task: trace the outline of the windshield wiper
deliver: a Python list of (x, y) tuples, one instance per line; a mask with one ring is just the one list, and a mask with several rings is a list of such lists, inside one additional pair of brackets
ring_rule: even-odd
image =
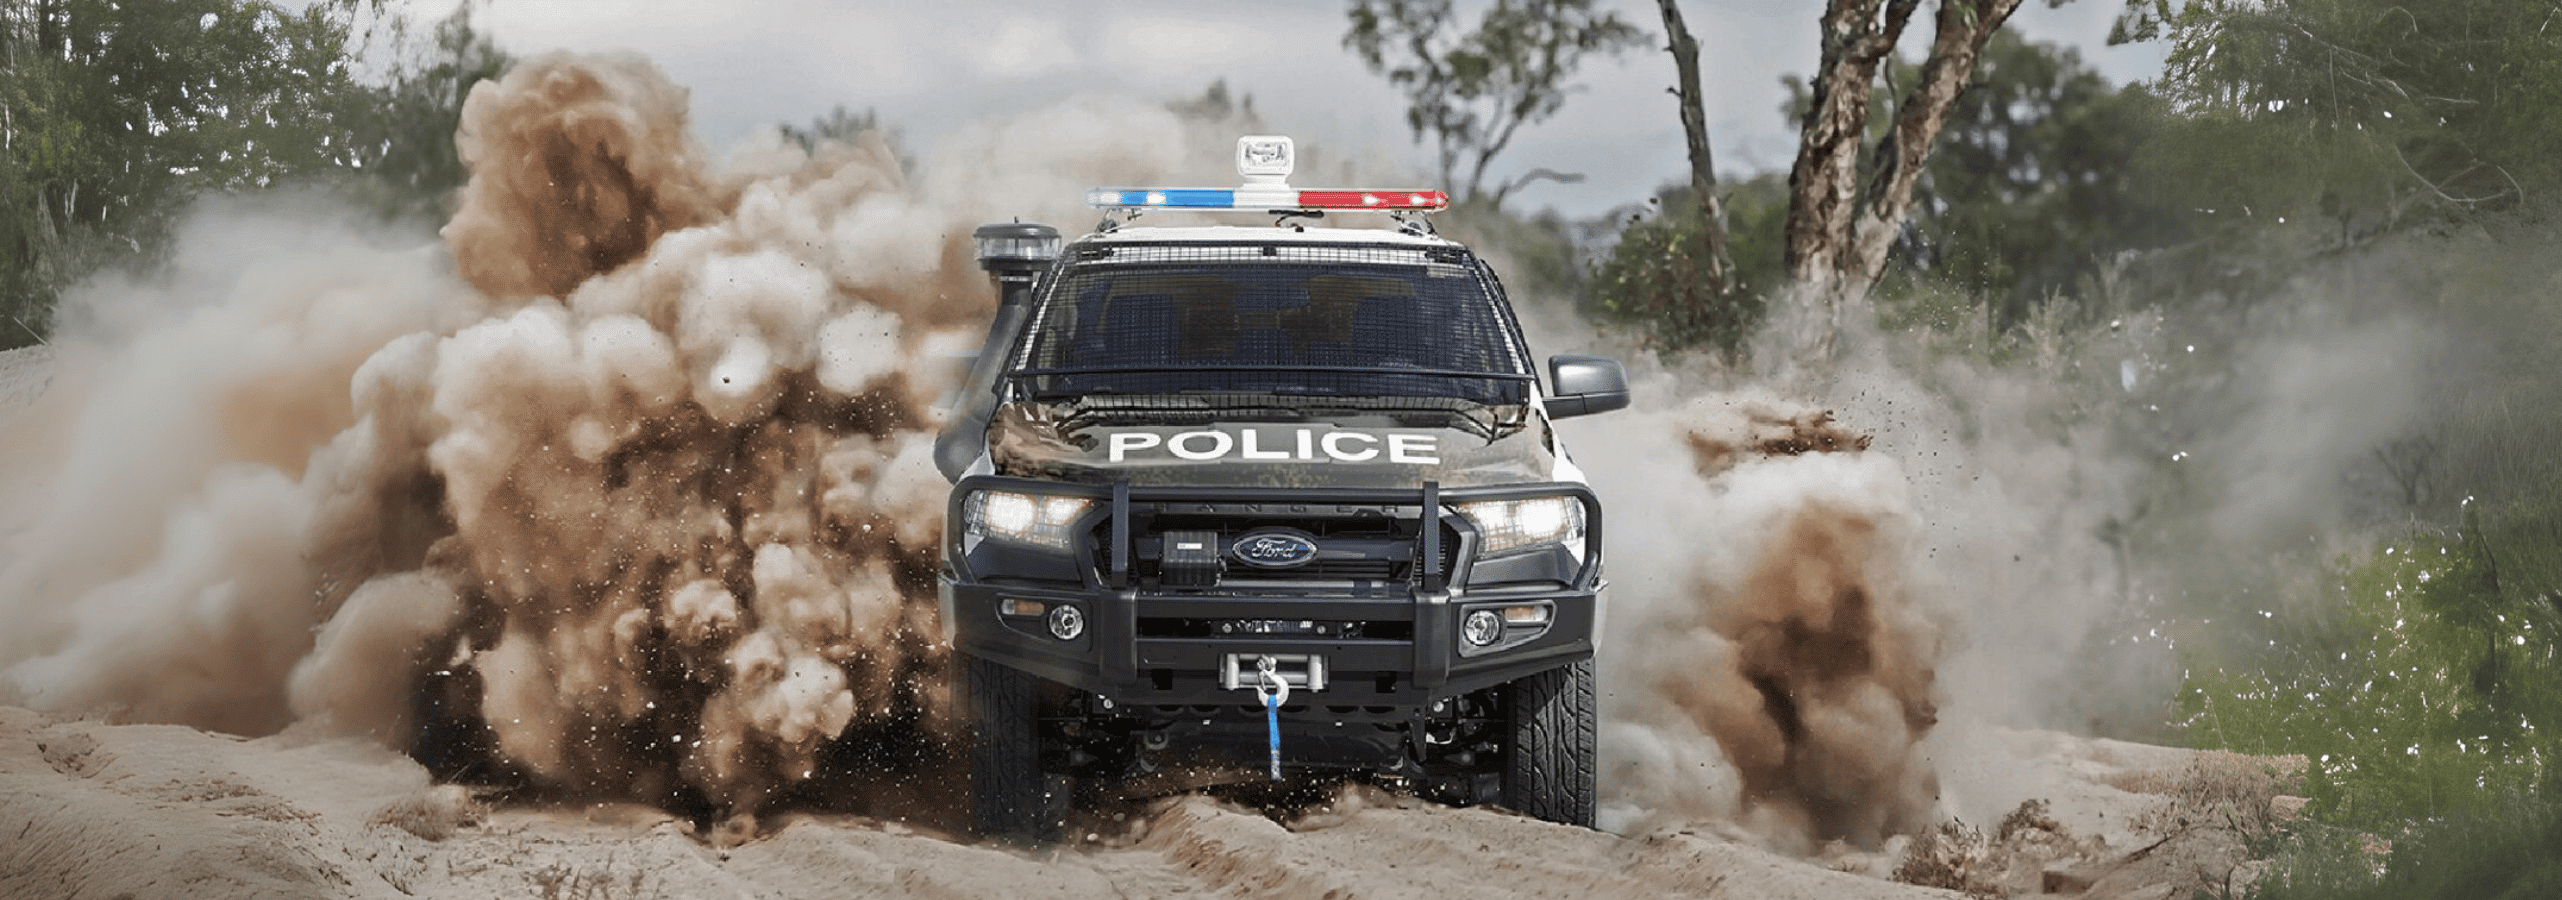
[(1231, 372), (1280, 372), (1372, 375), (1418, 375), (1453, 378), (1476, 378), (1503, 381), (1529, 382), (1536, 377), (1528, 374), (1414, 367), (1254, 364), (1228, 364), (1142, 367), (1123, 366), (1059, 367), (1016, 370), (1008, 375), (1015, 378), (1078, 375), (1119, 374), (1149, 374)]
[(1390, 413), (1440, 413), (1454, 427), (1491, 442), (1520, 429), (1524, 419), (1504, 413), (1519, 407), (1456, 398), (1383, 396), (1297, 396), (1258, 392), (1220, 391), (1101, 394), (1093, 391), (1037, 398), (1064, 407), (1063, 419), (1074, 422), (1087, 422), (1124, 416), (1177, 413), (1189, 418), (1207, 418), (1222, 413), (1251, 412), (1298, 420), (1329, 412)]

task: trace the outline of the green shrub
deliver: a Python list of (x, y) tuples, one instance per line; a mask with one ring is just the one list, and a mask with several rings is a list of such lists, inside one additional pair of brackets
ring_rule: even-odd
[(2562, 896), (2562, 807), (2547, 799), (2512, 795), (2481, 809), (2440, 821), (2415, 823), (2400, 830), (2389, 840), (2347, 829), (2314, 824), (2299, 830), (2274, 858), (2273, 865), (2250, 895), (2258, 900), (2391, 900), (2406, 898), (2445, 898), (2449, 900), (2524, 900)]
[(1654, 349), (1669, 353), (1703, 350), (1734, 356), (1763, 324), (1772, 293), (1786, 285), (1781, 239), (1787, 208), (1786, 185), (1779, 176), (1766, 174), (1722, 186), (1733, 271), (1723, 295), (1707, 290), (1704, 275), (1707, 265), (1695, 195), (1685, 188), (1666, 191), (1655, 200), (1662, 212), (1628, 221), (1610, 250), (1593, 264), (1590, 285), (1596, 306), (1608, 318), (1634, 327)]
[(2562, 720), (2555, 715), (2554, 617), (2540, 601), (2504, 599), (2492, 586), (2493, 567), (2475, 540), (2417, 530), (2359, 563), (2341, 562), (2335, 586), (2338, 620), (2259, 670), (2193, 671), (2181, 694), (2182, 727), (2200, 744), (2249, 752), (2296, 752), (2308, 757), (2308, 810), (2317, 820), (2381, 833), (2411, 820), (2469, 811), (2505, 794), (2527, 791), (2543, 783)]
[(2325, 619), (2287, 630), (2288, 646), (2258, 668), (2193, 670), (2180, 693), (2181, 726), (2195, 744), (2258, 753), (2300, 753), (2308, 758), (2306, 819), (2275, 851), (2276, 866), (2256, 897), (2551, 897), (2562, 881), (2562, 808), (2543, 796), (2554, 783), (2553, 753), (2562, 749), (2562, 684), (2552, 642), (2558, 619), (2542, 597), (2512, 598), (2500, 588), (2496, 561), (2474, 527), (2454, 534), (2418, 529), (2362, 560), (2337, 562)]

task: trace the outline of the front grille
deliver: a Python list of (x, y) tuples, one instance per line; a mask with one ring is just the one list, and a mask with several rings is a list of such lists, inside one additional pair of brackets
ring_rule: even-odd
[[(1298, 577), (1317, 580), (1368, 580), (1399, 581), (1408, 580), (1411, 567), (1410, 561), (1374, 560), (1353, 560), (1331, 561), (1322, 560), (1300, 568), (1285, 571)], [(1265, 572), (1249, 573), (1249, 577), (1276, 574)]]
[[(1349, 590), (1404, 591), (1414, 581), (1421, 520), (1417, 505), (1365, 505), (1269, 510), (1256, 505), (1182, 504), (1134, 504), (1130, 526), (1132, 574), (1139, 588), (1170, 593), (1244, 591), (1265, 587), (1299, 590), (1328, 587)], [(1315, 544), (1317, 559), (1295, 566), (1268, 569), (1242, 563), (1233, 550), (1239, 539), (1278, 532), (1301, 536)], [(1455, 570), (1460, 536), (1445, 515), (1439, 543), (1441, 574)], [(1111, 527), (1107, 521), (1097, 523), (1092, 542), (1096, 572), (1109, 572)], [(1214, 547), (1215, 565), (1204, 567), (1198, 546)]]

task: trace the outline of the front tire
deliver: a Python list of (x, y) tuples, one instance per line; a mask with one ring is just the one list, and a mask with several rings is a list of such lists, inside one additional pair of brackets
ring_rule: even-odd
[(484, 687), (479, 673), (464, 666), (419, 675), (411, 687), (409, 754), (440, 782), (489, 782), (497, 779), (499, 759), (495, 734), (482, 720), (480, 711)]
[(1041, 842), (1056, 840), (1059, 820), (1053, 801), (1058, 796), (1042, 769), (1042, 752), (1037, 715), (1039, 680), (1028, 674), (975, 656), (959, 654), (960, 681), (972, 733), (970, 784), (974, 822), (982, 836)]
[(1503, 804), (1511, 809), (1542, 820), (1588, 828), (1595, 826), (1597, 801), (1597, 706), (1594, 661), (1587, 659), (1518, 679), (1509, 686)]

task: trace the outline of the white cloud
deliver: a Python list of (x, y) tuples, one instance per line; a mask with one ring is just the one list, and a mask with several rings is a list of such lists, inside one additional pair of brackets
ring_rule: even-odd
[(1078, 55), (1062, 36), (1061, 22), (1022, 15), (1009, 15), (1000, 20), (983, 38), (963, 42), (957, 47), (976, 61), (979, 76), (992, 79), (1019, 79), (1055, 73), (1077, 68)]

